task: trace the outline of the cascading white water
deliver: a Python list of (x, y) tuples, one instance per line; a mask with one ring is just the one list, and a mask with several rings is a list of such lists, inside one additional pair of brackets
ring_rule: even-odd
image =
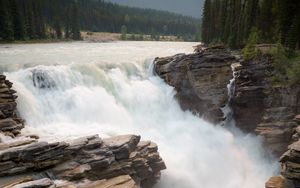
[[(151, 62), (142, 60), (152, 57), (170, 55), (180, 52), (189, 52), (193, 43), (171, 43), (121, 42), (119, 43), (97, 44), (81, 43), (63, 44), (10, 46), (13, 48), (1, 49), (0, 63), (5, 67), (6, 75), (14, 83), (14, 87), (18, 92), (18, 108), (21, 116), (27, 120), (25, 132), (36, 133), (41, 136), (41, 139), (52, 141), (68, 139), (93, 134), (98, 134), (104, 137), (122, 134), (139, 134), (144, 139), (151, 139), (158, 144), (161, 155), (165, 161), (168, 169), (164, 172), (161, 181), (156, 187), (163, 188), (220, 188), (249, 188), (264, 187), (264, 183), (276, 170), (276, 164), (264, 152), (257, 137), (240, 133), (234, 134), (220, 126), (215, 126), (208, 123), (188, 112), (183, 112), (174, 98), (175, 90), (157, 77), (152, 75), (149, 69)], [(34, 86), (33, 78), (37, 72), (42, 73), (43, 79), (38, 81), (47, 84), (40, 88)], [(4, 65), (4, 61), (12, 61), (12, 65)], [(25, 55), (27, 63), (21, 63)], [(34, 64), (43, 64), (38, 66)]]

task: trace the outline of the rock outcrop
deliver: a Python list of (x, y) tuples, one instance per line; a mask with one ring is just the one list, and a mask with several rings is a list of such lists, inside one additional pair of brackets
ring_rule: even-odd
[(0, 75), (0, 132), (13, 137), (19, 134), (20, 134), (21, 129), (24, 128), (24, 122), (25, 121), (20, 118), (18, 118), (16, 114), (17, 110), (16, 108), (17, 106), (16, 100), (17, 96), (15, 95), (16, 91), (12, 89), (11, 90), (13, 83), (9, 82), (4, 75)]
[(282, 176), (275, 176), (273, 177), (272, 177), (266, 182), (265, 187), (266, 188), (294, 188), (292, 181), (289, 180)]
[(150, 141), (140, 141), (140, 136), (132, 135), (123, 135), (105, 139), (101, 139), (98, 135), (91, 136), (69, 141), (51, 143), (38, 141), (38, 136), (31, 135), (26, 137), (19, 132), (24, 128), (24, 121), (17, 116), (16, 110), (17, 108), (15, 91), (11, 89), (12, 83), (5, 79), (5, 76), (0, 75), (0, 135), (10, 138), (9, 141), (0, 141), (0, 187), (12, 188), (35, 187), (45, 188), (60, 187), (68, 188), (72, 187), (87, 188), (119, 188), (123, 187), (134, 188), (150, 188), (159, 180), (161, 173), (166, 167), (158, 152), (158, 148), (156, 144)]
[(46, 184), (42, 187), (51, 187), (58, 180), (62, 180), (74, 186), (80, 186), (84, 181), (89, 181), (91, 185), (100, 183), (104, 185), (113, 183), (118, 181), (138, 187), (143, 187), (147, 188), (153, 186), (160, 177), (160, 171), (167, 168), (159, 155), (157, 145), (149, 141), (140, 141), (140, 136), (130, 135), (126, 135), (114, 137), (107, 139), (101, 139), (96, 135), (94, 136), (81, 138), (67, 142), (48, 143), (46, 142), (36, 142), (14, 147), (10, 147), (0, 150), (0, 177), (7, 177), (19, 174), (32, 173), (26, 181), (18, 182), (18, 179), (8, 183), (7, 187), (17, 187), (23, 185), (27, 185)]
[(233, 74), (231, 67), (234, 69), (235, 80), (233, 96), (231, 96), (230, 104), (237, 127), (248, 133), (255, 133), (263, 136), (266, 147), (276, 155), (280, 156), (287, 150), (287, 146), (291, 143), (292, 132), (296, 125), (292, 120), (294, 116), (300, 112), (300, 86), (284, 87), (274, 86), (271, 81), (273, 74), (273, 68), (271, 56), (265, 54), (259, 59), (251, 61), (244, 61), (237, 56), (219, 46), (216, 48), (201, 49), (193, 54), (179, 54), (171, 57), (161, 58), (157, 58), (155, 62), (155, 72), (170, 85), (174, 87), (177, 92), (176, 96), (181, 106), (185, 110), (190, 110), (195, 113), (214, 123), (218, 123), (223, 120), (223, 114), (221, 110), (228, 101), (228, 91), (227, 86)]
[(175, 88), (177, 92), (176, 96), (183, 110), (189, 110), (197, 114), (214, 123), (218, 123), (225, 119), (221, 108), (225, 106), (228, 100), (228, 93), (227, 86), (232, 76), (231, 64), (238, 62), (235, 57), (227, 50), (221, 47), (217, 48), (213, 48), (202, 50), (198, 53), (191, 54), (187, 55), (183, 54), (178, 54), (172, 57), (160, 58), (156, 58), (155, 63), (155, 72), (167, 83)]
[[(171, 57), (156, 59), (156, 63), (155, 70), (159, 76), (176, 89), (177, 93), (177, 98), (183, 109), (187, 109), (199, 114), (214, 122), (219, 122), (222, 118), (221, 114), (219, 110), (228, 102), (233, 112), (233, 117), (238, 127), (245, 132), (250, 133), (254, 133), (263, 136), (265, 145), (273, 154), (280, 157), (281, 167), (281, 176), (271, 177), (266, 184), (265, 188), (300, 188), (300, 114), (294, 118), (295, 115), (300, 113), (300, 85), (286, 86), (275, 85), (272, 81), (274, 75), (273, 58), (265, 52), (260, 58), (249, 61), (237, 60), (230, 52), (220, 48), (214, 49), (203, 49), (202, 46), (198, 46), (194, 54), (185, 55), (181, 54)], [(227, 88), (232, 73), (230, 67), (232, 67), (235, 80), (234, 83), (234, 90), (228, 101)], [(205, 113), (212, 114), (211, 116)]]
[(287, 146), (291, 143), (293, 131), (297, 124), (293, 121), (293, 117), (300, 111), (300, 86), (275, 86), (272, 84), (273, 70), (272, 60), (271, 56), (265, 55), (260, 58), (260, 59), (247, 62), (241, 62), (241, 65), (235, 68), (235, 93), (232, 99), (232, 108), (234, 112), (234, 116), (236, 123), (236, 125), (246, 132), (255, 132), (265, 138), (264, 140), (266, 145), (272, 152), (278, 156), (282, 155), (287, 150)]
[(300, 187), (300, 116), (298, 116), (300, 115), (296, 116), (294, 120), (298, 125), (294, 130), (293, 135), (293, 140), (294, 142), (288, 147), (288, 151), (287, 151), (282, 155), (280, 159), (281, 165), (281, 174), (289, 180), (293, 181), (294, 187), (296, 188)]

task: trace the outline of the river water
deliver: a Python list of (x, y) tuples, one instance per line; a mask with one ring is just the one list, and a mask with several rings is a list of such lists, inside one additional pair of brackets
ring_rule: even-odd
[[(18, 93), (18, 109), (20, 114), (26, 121), (26, 127), (22, 132), (39, 134), (42, 140), (52, 141), (63, 140), (84, 136), (98, 134), (102, 137), (107, 137), (122, 134), (136, 134), (141, 135), (143, 140), (150, 139), (158, 144), (160, 153), (166, 164), (168, 169), (163, 172), (158, 188), (263, 188), (267, 179), (277, 171), (277, 163), (262, 149), (260, 140), (257, 136), (243, 134), (236, 129), (230, 131), (223, 127), (210, 124), (188, 112), (182, 111), (174, 98), (175, 92), (173, 88), (167, 85), (158, 77), (152, 74), (152, 59), (158, 56), (167, 56), (179, 53), (191, 53), (194, 43), (166, 42), (129, 42), (95, 43), (76, 42), (72, 43), (35, 44), (13, 45), (0, 45), (0, 73), (3, 72), (14, 84), (14, 88)], [(44, 80), (37, 80), (39, 75), (43, 76)]]

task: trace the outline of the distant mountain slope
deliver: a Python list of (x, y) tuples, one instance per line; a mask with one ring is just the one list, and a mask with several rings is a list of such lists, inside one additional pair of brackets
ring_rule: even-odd
[(80, 23), (82, 29), (87, 30), (94, 31), (117, 32), (122, 32), (122, 28), (128, 33), (140, 34), (159, 35), (173, 35), (183, 37), (193, 38), (199, 29), (200, 25), (200, 19), (193, 18), (179, 14), (163, 11), (151, 9), (129, 7), (107, 2), (108, 1), (96, 1), (86, 0), (84, 1), (79, 1), (80, 13)]
[(124, 5), (143, 8), (150, 8), (160, 10), (164, 10), (168, 11), (182, 14), (187, 16), (191, 16), (196, 18), (200, 18), (202, 14), (202, 12), (203, 0), (104, 0)]

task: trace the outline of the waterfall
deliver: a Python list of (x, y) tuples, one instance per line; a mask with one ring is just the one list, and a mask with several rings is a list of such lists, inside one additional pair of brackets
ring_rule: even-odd
[(232, 64), (231, 66), (232, 72), (232, 78), (227, 86), (228, 94), (228, 100), (226, 105), (222, 109), (222, 110), (224, 114), (225, 120), (222, 124), (224, 126), (236, 127), (235, 126), (235, 122), (233, 116), (233, 110), (231, 108), (232, 99), (233, 99), (235, 92), (235, 85), (236, 75), (235, 68), (236, 64)]
[[(122, 134), (136, 134), (141, 135), (143, 139), (150, 139), (158, 144), (160, 153), (166, 163), (168, 169), (163, 173), (161, 181), (157, 184), (157, 188), (200, 188), (244, 188), (263, 187), (266, 180), (276, 172), (277, 164), (266, 156), (259, 139), (252, 135), (246, 135), (240, 132), (232, 132), (225, 127), (212, 125), (189, 112), (183, 112), (175, 99), (175, 89), (165, 84), (159, 77), (152, 74), (153, 64), (149, 61), (132, 61), (132, 54), (120, 55), (122, 63), (117, 62), (120, 58), (103, 57), (93, 62), (87, 62), (80, 54), (72, 53), (79, 59), (84, 59), (80, 62), (53, 64), (25, 67), (5, 73), (14, 84), (14, 89), (18, 91), (18, 107), (20, 115), (27, 121), (24, 133), (35, 133), (41, 136), (42, 140), (54, 141), (74, 138), (89, 135), (99, 134), (102, 138)], [(58, 50), (60, 54), (68, 53), (68, 45), (61, 44), (63, 48)], [(107, 48), (120, 48), (113, 43), (109, 45), (103, 44), (103, 50)], [(79, 48), (87, 48), (86, 44), (80, 44)], [(151, 51), (151, 48), (145, 48), (145, 53)], [(167, 50), (163, 47), (156, 47), (162, 51)], [(39, 53), (47, 53), (41, 49)], [(134, 48), (130, 46), (126, 48)]]

